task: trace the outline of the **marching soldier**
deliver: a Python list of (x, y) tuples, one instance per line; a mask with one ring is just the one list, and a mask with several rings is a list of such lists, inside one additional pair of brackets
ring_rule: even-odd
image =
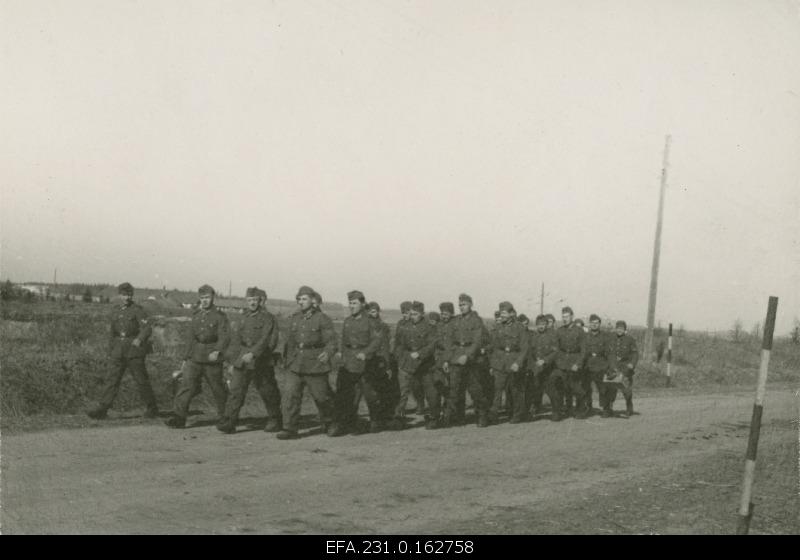
[(278, 324), (274, 316), (264, 308), (267, 293), (256, 287), (250, 287), (246, 291), (247, 310), (239, 329), (234, 330), (231, 347), (237, 350), (231, 357), (231, 376), (228, 397), (224, 416), (217, 425), (217, 429), (224, 433), (234, 433), (240, 412), (245, 400), (247, 389), (252, 381), (265, 404), (267, 415), (266, 432), (276, 432), (282, 429), (281, 406), (281, 398), (276, 379), (273, 358), (273, 352), (277, 347), (279, 336)]
[[(584, 339), (585, 335), (583, 329), (576, 325), (573, 319), (574, 314), (570, 307), (563, 307), (562, 312), (563, 325), (556, 331), (559, 350), (556, 360), (556, 369), (551, 376), (552, 390), (556, 400), (554, 404), (554, 416), (558, 419), (562, 414), (571, 415), (571, 403), (562, 401), (566, 387), (576, 398), (576, 406), (575, 417), (581, 419), (586, 417), (584, 408), (585, 406), (583, 376), (583, 366), (585, 359)], [(566, 411), (562, 408), (566, 403)]]
[[(393, 379), (394, 369), (392, 365), (391, 344), (391, 328), (380, 318), (380, 305), (375, 301), (368, 303), (367, 308), (370, 319), (377, 324), (380, 335), (381, 343), (375, 356), (367, 366), (369, 370), (373, 372), (377, 382), (378, 398), (381, 410), (380, 416), (381, 426), (392, 418), (396, 399), (393, 389)], [(356, 394), (357, 403), (360, 399), (360, 395)]]
[(529, 379), (526, 395), (528, 399), (526, 408), (529, 412), (532, 404), (534, 416), (542, 413), (543, 394), (546, 390), (551, 403), (552, 413), (551, 420), (558, 421), (562, 419), (560, 408), (556, 406), (556, 396), (553, 392), (550, 382), (550, 377), (558, 351), (558, 343), (555, 331), (547, 329), (547, 320), (544, 315), (536, 316), (536, 331), (531, 334), (528, 359)]
[(435, 380), (441, 390), (441, 409), (446, 412), (450, 397), (450, 392), (448, 375), (444, 371), (444, 364), (449, 360), (450, 342), (453, 323), (453, 318), (455, 314), (455, 309), (452, 302), (443, 302), (439, 304), (440, 316), (440, 321), (437, 327), (436, 336), (436, 344), (434, 353), (435, 363)]
[(361, 395), (365, 396), (370, 418), (370, 432), (376, 433), (382, 430), (381, 414), (379, 399), (380, 381), (376, 376), (380, 373), (368, 365), (374, 365), (375, 358), (381, 349), (382, 341), (381, 326), (370, 318), (365, 308), (365, 298), (362, 292), (355, 290), (347, 293), (349, 307), (351, 314), (343, 322), (340, 349), (336, 356), (343, 361), (337, 376), (336, 406), (339, 419), (334, 430), (336, 436), (358, 428), (358, 407)]
[(416, 382), (423, 387), (428, 398), (428, 412), (425, 416), (426, 422), (426, 427), (435, 427), (438, 422), (440, 396), (437, 388), (433, 382), (431, 369), (434, 361), (435, 329), (425, 318), (424, 304), (415, 300), (411, 305), (410, 322), (400, 333), (396, 341), (396, 350), (398, 357), (398, 376), (400, 388), (400, 398), (395, 409), (395, 419), (394, 426), (399, 429), (404, 428), (405, 414), (405, 409), (412, 382)]
[[(394, 351), (393, 355), (398, 366), (398, 370), (395, 379), (397, 382), (396, 390), (398, 394), (398, 399), (401, 398), (400, 393), (400, 386), (399, 367), (401, 351), (397, 344), (397, 340), (401, 336), (405, 329), (411, 325), (411, 320), (410, 318), (412, 303), (411, 301), (403, 301), (400, 307), (402, 317), (396, 326), (394, 340)], [(415, 411), (417, 415), (424, 415), (425, 404), (424, 401), (424, 389), (421, 384), (421, 380), (412, 376), (410, 390), (417, 407)]]
[(633, 377), (639, 356), (635, 339), (627, 333), (626, 321), (616, 321), (615, 330), (609, 345), (609, 369), (619, 383), (607, 383), (608, 390), (603, 417), (613, 417), (613, 404), (616, 397), (618, 386), (626, 400), (626, 415), (630, 418), (633, 414), (632, 387)]
[(174, 428), (184, 428), (191, 400), (198, 392), (203, 377), (211, 389), (220, 418), (224, 416), (228, 391), (223, 376), (223, 356), (230, 342), (230, 329), (228, 317), (214, 305), (215, 291), (210, 285), (202, 285), (198, 291), (200, 306), (193, 314), (187, 333), (180, 386), (175, 398), (173, 414), (166, 422), (167, 426)]
[(133, 286), (126, 282), (118, 285), (118, 291), (122, 304), (118, 307), (114, 307), (111, 316), (109, 347), (112, 364), (112, 371), (103, 384), (98, 406), (88, 412), (88, 416), (94, 419), (104, 419), (116, 396), (125, 371), (130, 371), (139, 389), (140, 395), (146, 406), (145, 418), (154, 418), (158, 416), (158, 406), (146, 371), (145, 356), (150, 350), (150, 337), (152, 330), (146, 313), (141, 306), (133, 302)]
[(556, 320), (554, 315), (548, 313), (545, 316), (547, 323), (546, 328), (551, 331), (555, 331), (556, 329)]
[(468, 294), (460, 294), (459, 299), (460, 315), (453, 320), (447, 361), (442, 366), (449, 377), (450, 397), (444, 423), (451, 425), (463, 422), (464, 403), (467, 389), (469, 391), (478, 417), (477, 424), (480, 428), (489, 426), (488, 411), (489, 405), (486, 399), (477, 364), (481, 347), (485, 342), (486, 330), (482, 320), (472, 309), (473, 300)]
[(585, 386), (588, 412), (592, 413), (591, 382), (595, 382), (598, 389), (598, 396), (600, 407), (604, 410), (606, 409), (607, 391), (604, 387), (603, 380), (608, 371), (608, 354), (609, 340), (606, 333), (600, 330), (601, 320), (598, 315), (592, 314), (589, 319), (589, 331), (585, 338), (587, 382)]
[(492, 405), (490, 409), (490, 416), (493, 421), (497, 419), (502, 399), (503, 393), (510, 390), (512, 397), (507, 404), (509, 411), (511, 423), (519, 423), (523, 421), (525, 416), (525, 360), (528, 350), (528, 334), (526, 329), (514, 319), (513, 306), (510, 302), (504, 301), (499, 304), (500, 322), (492, 333), (492, 353), (490, 359), (491, 374), (494, 380), (494, 396)]
[(331, 358), (336, 350), (336, 336), (331, 319), (320, 310), (321, 298), (314, 290), (307, 286), (301, 286), (296, 296), (299, 309), (290, 318), (286, 342), (285, 366), (286, 372), (284, 391), (282, 399), (283, 419), (283, 429), (275, 435), (280, 440), (298, 439), (298, 428), (304, 386), (308, 386), (319, 413), (322, 426), (329, 436), (339, 435), (331, 424), (333, 420), (333, 397), (328, 378), (331, 368)]

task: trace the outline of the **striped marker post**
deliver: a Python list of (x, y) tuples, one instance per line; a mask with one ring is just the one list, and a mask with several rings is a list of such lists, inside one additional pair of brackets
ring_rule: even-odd
[(671, 387), (671, 368), (672, 354), (673, 338), (672, 340), (673, 332), (673, 327), (672, 323), (669, 323), (668, 336), (667, 362), (667, 374), (666, 387)]
[(748, 534), (754, 506), (751, 501), (752, 489), (755, 471), (755, 464), (760, 431), (769, 360), (772, 347), (774, 330), (778, 301), (778, 297), (770, 296), (763, 335), (761, 358), (757, 387), (751, 422), (749, 438), (746, 453), (743, 487), (738, 519), (737, 534)]

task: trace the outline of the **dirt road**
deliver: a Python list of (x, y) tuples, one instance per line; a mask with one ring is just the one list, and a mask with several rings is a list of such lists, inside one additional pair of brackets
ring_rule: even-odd
[[(209, 425), (175, 432), (157, 422), (3, 435), (2, 533), (678, 533), (728, 533), (734, 531), (752, 397), (751, 393), (641, 398), (637, 402), (641, 414), (631, 419), (542, 421), (518, 425), (505, 424), (480, 430), (474, 426), (434, 431), (418, 430), (336, 438), (315, 435), (286, 443), (255, 429), (225, 437)], [(799, 533), (798, 476), (798, 398), (789, 391), (769, 391), (759, 449), (752, 533)]]

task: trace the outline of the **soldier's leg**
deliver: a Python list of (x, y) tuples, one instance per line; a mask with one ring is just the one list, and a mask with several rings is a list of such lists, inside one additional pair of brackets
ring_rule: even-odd
[(445, 415), (445, 422), (450, 425), (463, 423), (463, 418), (466, 394), (466, 381), (464, 377), (464, 366), (450, 365), (448, 374), (449, 382), (449, 393)]
[(570, 371), (568, 379), (569, 387), (575, 399), (575, 418), (586, 418), (585, 381), (585, 376), (581, 370), (576, 372)]
[(425, 414), (426, 407), (427, 403), (425, 401), (425, 390), (423, 384), (421, 375), (416, 373), (410, 377), (410, 382), (411, 392), (416, 404), (416, 414), (421, 415)]
[(230, 431), (234, 430), (239, 417), (240, 410), (244, 403), (248, 387), (253, 377), (253, 370), (247, 370), (243, 368), (233, 368), (231, 375), (230, 382), (229, 391), (224, 412), (221, 416), (219, 426)]
[(376, 431), (382, 427), (384, 417), (380, 394), (380, 383), (379, 370), (372, 368), (369, 372), (364, 374), (361, 378), (358, 392), (364, 396), (369, 414), (371, 431)]
[(327, 375), (303, 375), (304, 381), (309, 387), (313, 399), (316, 405), (323, 428), (330, 425), (334, 418), (334, 398), (329, 384)]
[(99, 399), (98, 406), (89, 413), (90, 417), (101, 418), (105, 417), (107, 411), (111, 406), (118, 392), (121, 381), (125, 371), (128, 365), (128, 361), (124, 358), (113, 358), (110, 373), (104, 380)]
[(173, 415), (177, 418), (178, 422), (183, 421), (184, 423), (188, 413), (189, 407), (191, 400), (199, 391), (200, 384), (203, 373), (203, 365), (191, 361), (187, 361), (180, 379), (180, 385), (175, 398), (173, 411)]
[(217, 409), (218, 417), (222, 418), (225, 414), (225, 410), (228, 394), (228, 388), (224, 378), (223, 369), (222, 364), (203, 364), (203, 376), (211, 390), (215, 403)]
[(528, 382), (528, 376), (526, 371), (520, 370), (511, 374), (510, 385), (510, 389), (512, 396), (513, 409), (511, 413), (511, 421), (515, 423), (523, 421), (528, 417), (528, 410), (526, 406), (526, 386)]
[(141, 398), (145, 405), (147, 410), (147, 415), (152, 417), (158, 414), (158, 408), (156, 398), (154, 393), (148, 376), (144, 357), (139, 358), (133, 358), (128, 361), (128, 367), (137, 385)]
[(467, 382), (467, 386), (477, 417), (477, 425), (480, 427), (485, 427), (489, 425), (489, 411), (490, 403), (486, 397), (484, 391), (484, 385), (481, 381), (480, 372), (473, 367), (467, 366), (465, 374)]
[(592, 374), (592, 378), (597, 388), (599, 405), (601, 409), (605, 412), (607, 411), (608, 391), (605, 383), (603, 383), (603, 379), (605, 375), (605, 372), (596, 372)]
[(550, 375), (548, 383), (548, 395), (551, 401), (552, 414), (551, 419), (557, 421), (562, 419), (566, 413), (564, 393), (567, 385), (566, 378), (566, 372), (559, 369), (554, 369)]
[(591, 413), (593, 406), (593, 402), (592, 375), (588, 371), (583, 374), (582, 380), (582, 384), (584, 399), (585, 410)]
[(342, 366), (338, 371), (336, 382), (336, 390), (333, 402), (334, 418), (336, 423), (342, 427), (350, 427), (355, 424), (357, 417), (357, 409), (354, 409), (355, 398), (357, 393), (356, 386), (359, 382), (360, 375), (351, 372)]
[(440, 404), (441, 400), (440, 395), (439, 386), (437, 382), (435, 369), (431, 368), (422, 373), (422, 383), (425, 391), (425, 395), (428, 405), (427, 411), (425, 416), (426, 422), (426, 428), (434, 428), (438, 427), (441, 413)]
[(509, 380), (509, 376), (508, 372), (496, 370), (492, 372), (494, 390), (490, 408), (490, 413), (493, 421), (496, 421), (499, 415), (502, 404), (503, 396), (507, 388)]
[(545, 391), (547, 375), (545, 371), (541, 371), (536, 373), (531, 372), (529, 382), (526, 386), (527, 391), (530, 393), (528, 397), (529, 406), (527, 408), (528, 412), (533, 407), (533, 414), (540, 414), (543, 408), (543, 396)]
[(282, 396), (283, 427), (284, 431), (279, 433), (278, 437), (285, 435), (295, 436), (298, 432), (304, 384), (302, 377), (297, 373), (287, 369), (285, 372), (284, 384)]
[(411, 374), (399, 368), (397, 375), (397, 378), (399, 386), (399, 398), (396, 404), (394, 414), (395, 418), (401, 419), (405, 417), (405, 412), (406, 406), (411, 389), (412, 378)]
[(268, 431), (276, 431), (280, 429), (282, 425), (281, 400), (281, 395), (276, 378), (274, 365), (269, 365), (259, 366), (258, 365), (253, 377), (253, 381), (266, 408), (267, 425), (265, 429)]
[(632, 389), (633, 381), (633, 373), (629, 374), (623, 374), (623, 381), (621, 385), (621, 392), (622, 392), (626, 402), (626, 412), (629, 417), (633, 415), (634, 411), (633, 406), (633, 393)]

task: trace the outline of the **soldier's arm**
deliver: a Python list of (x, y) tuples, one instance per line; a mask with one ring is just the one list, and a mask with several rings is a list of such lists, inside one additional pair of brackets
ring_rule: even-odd
[(277, 343), (275, 323), (269, 316), (265, 321), (264, 329), (262, 329), (261, 337), (249, 348), (249, 352), (253, 354), (254, 358), (258, 358), (267, 352), (271, 353)]
[(632, 336), (630, 339), (630, 348), (631, 356), (629, 361), (635, 369), (637, 365), (639, 359), (639, 355), (637, 345), (635, 340)]
[(324, 346), (323, 351), (327, 353), (329, 356), (333, 356), (337, 349), (337, 345), (336, 334), (334, 329), (332, 320), (327, 315), (321, 314), (320, 320), (321, 334)]
[(224, 312), (220, 312), (221, 316), (222, 317), (218, 326), (218, 334), (217, 341), (214, 346), (214, 350), (223, 354), (230, 344), (231, 339), (230, 326), (230, 322), (227, 316)]
[(547, 366), (554, 363), (558, 355), (559, 349), (557, 336), (553, 336), (551, 339), (551, 343), (548, 348), (547, 352), (542, 358)]
[(466, 354), (468, 359), (473, 359), (477, 354), (482, 344), (486, 339), (487, 331), (482, 321), (478, 317), (473, 317), (474, 321), (471, 329), (473, 334), (472, 338), (472, 342), (466, 349)]
[(139, 333), (137, 337), (141, 343), (145, 343), (150, 337), (152, 333), (152, 328), (149, 321), (147, 314), (143, 308), (139, 307), (136, 314), (136, 318), (139, 324)]
[(528, 335), (528, 331), (523, 326), (519, 331), (519, 335), (520, 357), (518, 363), (521, 369), (527, 360), (529, 352), (530, 346), (530, 338)]
[(367, 319), (369, 328), (369, 341), (367, 346), (362, 351), (365, 355), (367, 359), (372, 359), (379, 350), (382, 343), (382, 338), (379, 325), (377, 325), (372, 319)]
[(188, 327), (185, 333), (184, 354), (184, 360), (189, 360), (192, 354), (195, 341), (194, 332), (194, 319), (192, 318), (189, 323), (187, 327)]
[(423, 347), (418, 351), (420, 356), (420, 360), (423, 360), (429, 357), (433, 356), (435, 350), (436, 342), (436, 333), (433, 328), (429, 328), (426, 332), (424, 343)]

